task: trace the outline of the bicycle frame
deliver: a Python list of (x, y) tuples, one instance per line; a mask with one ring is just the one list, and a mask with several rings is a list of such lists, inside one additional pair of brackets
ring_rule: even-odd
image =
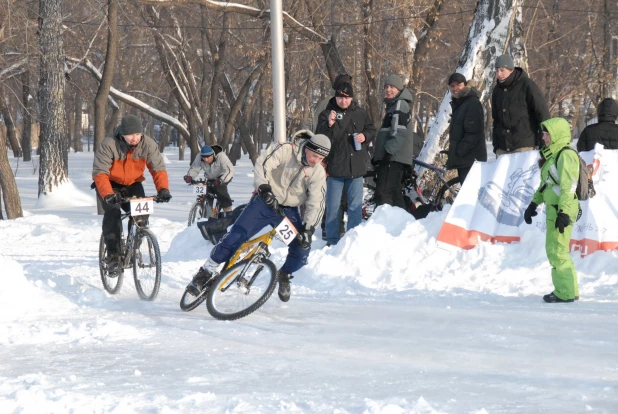
[(270, 256), (267, 248), (275, 237), (276, 235), (276, 230), (272, 229), (271, 231), (255, 238), (244, 242), (237, 250), (230, 260), (224, 265), (224, 270), (229, 268), (238, 262), (248, 257), (252, 257), (261, 252), (264, 251), (266, 257)]

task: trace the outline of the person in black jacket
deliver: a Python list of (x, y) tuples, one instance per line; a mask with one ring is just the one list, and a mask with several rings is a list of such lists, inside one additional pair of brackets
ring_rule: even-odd
[(468, 86), (465, 76), (459, 73), (454, 73), (449, 78), (448, 83), (452, 98), (451, 104), (452, 112), (449, 133), (449, 147), (447, 169), (457, 169), (460, 182), (462, 185), (475, 160), (487, 161), (487, 153), (484, 132), (484, 111), (480, 99), (480, 93), (475, 89)]
[(497, 82), (492, 93), (492, 106), (493, 132), (492, 136), (494, 153), (498, 156), (509, 153), (527, 151), (542, 146), (542, 133), (540, 123), (550, 118), (548, 107), (541, 90), (522, 68), (514, 66), (513, 59), (508, 55), (502, 55), (495, 60)]
[(328, 245), (336, 244), (340, 238), (338, 215), (342, 194), (345, 189), (347, 196), (347, 212), (348, 216), (347, 231), (360, 224), (362, 220), (363, 178), (367, 171), (368, 153), (368, 145), (375, 137), (375, 128), (367, 112), (353, 100), (353, 89), (351, 84), (347, 82), (342, 82), (337, 85), (335, 97), (330, 100), (325, 110), (320, 113), (316, 133), (328, 136), (331, 141), (331, 150), (325, 161), (327, 165), (326, 226), (326, 239)]
[(615, 122), (618, 116), (618, 106), (615, 100), (611, 98), (605, 98), (599, 105), (597, 109), (598, 121), (597, 123), (585, 127), (579, 137), (577, 148), (579, 152), (592, 150), (597, 142), (603, 145), (605, 149), (618, 149), (618, 126)]

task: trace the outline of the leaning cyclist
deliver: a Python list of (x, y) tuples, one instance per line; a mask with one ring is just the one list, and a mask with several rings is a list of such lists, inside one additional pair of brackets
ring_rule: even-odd
[[(321, 162), (329, 153), (331, 145), (329, 138), (324, 135), (314, 135), (308, 131), (309, 136), (304, 139), (298, 138), (292, 143), (279, 144), (257, 159), (254, 168), (255, 178), (254, 182), (255, 192), (246, 208), (239, 217), (231, 229), (212, 250), (210, 256), (194, 277), (187, 289), (191, 294), (198, 296), (219, 265), (232, 257), (240, 245), (252, 237), (267, 225), (276, 227), (282, 219), (275, 210), (279, 206), (299, 232), (300, 237), (289, 244), (287, 258), (277, 275), (279, 283), (278, 296), (284, 303), (290, 299), (290, 281), (293, 273), (305, 265), (310, 252), (312, 236), (322, 217), (325, 205), (326, 174)], [(301, 219), (298, 206), (305, 203), (304, 223)]]
[(234, 167), (226, 154), (222, 151), (222, 147), (217, 145), (212, 146), (206, 145), (201, 148), (200, 153), (193, 162), (187, 174), (183, 178), (185, 182), (189, 184), (194, 182), (202, 169), (204, 173), (205, 180), (212, 180), (213, 184), (211, 190), (217, 197), (220, 206), (223, 211), (228, 212), (232, 211), (232, 202), (228, 190), (228, 185), (234, 175)]
[(168, 177), (163, 159), (154, 140), (147, 136), (143, 135), (143, 128), (140, 119), (133, 115), (127, 115), (122, 120), (114, 135), (104, 139), (95, 153), (92, 174), (98, 197), (105, 212), (103, 218), (102, 229), (107, 252), (105, 260), (110, 273), (117, 273), (120, 269), (119, 253), (120, 247), (120, 237), (122, 228), (120, 207), (125, 211), (129, 211), (130, 203), (120, 203), (123, 197), (144, 197), (145, 193), (142, 184), (145, 180), (144, 171), (147, 166), (152, 176), (158, 193), (157, 198), (165, 203), (171, 199), (168, 182)]

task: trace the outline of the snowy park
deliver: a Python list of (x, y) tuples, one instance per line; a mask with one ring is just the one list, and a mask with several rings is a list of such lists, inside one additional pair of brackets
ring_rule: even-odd
[[(118, 295), (108, 295), (102, 287), (98, 265), (98, 248), (101, 226), (91, 185), (92, 152), (69, 154), (69, 182), (51, 197), (36, 198), (38, 177), (30, 163), (11, 161), (24, 208), (24, 218), (0, 221), (0, 262), (3, 284), (0, 295), (0, 413), (153, 413), (356, 413), (379, 414), (410, 413), (615, 413), (618, 406), (618, 252), (597, 252), (583, 258), (573, 254), (579, 278), (581, 300), (568, 304), (545, 304), (540, 297), (552, 290), (549, 265), (544, 252), (544, 232), (531, 226), (519, 244), (481, 243), (471, 250), (446, 251), (435, 241), (449, 208), (418, 221), (402, 210), (387, 206), (379, 207), (371, 218), (347, 234), (336, 246), (326, 247), (318, 229), (308, 264), (294, 276), (291, 301), (284, 304), (274, 295), (256, 312), (233, 323), (214, 320), (203, 305), (188, 314), (179, 310), (179, 300), (187, 283), (213, 247), (194, 226), (187, 228), (187, 215), (195, 196), (182, 179), (188, 162), (178, 160), (178, 148), (165, 149), (172, 202), (156, 205), (149, 226), (159, 241), (163, 258), (162, 283), (155, 302), (141, 301), (129, 276)], [(249, 201), (254, 173), (249, 158), (239, 160), (230, 190), (235, 205)], [(287, 251), (282, 241), (273, 242), (271, 259), (280, 267)], [(146, 194), (155, 190), (147, 173)]]

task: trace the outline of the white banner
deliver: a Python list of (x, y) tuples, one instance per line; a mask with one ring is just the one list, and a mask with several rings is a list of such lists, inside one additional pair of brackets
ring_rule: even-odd
[[(500, 156), (495, 162), (475, 163), (449, 212), (438, 236), (438, 242), (467, 249), (473, 248), (480, 240), (489, 240), (493, 242), (517, 242), (527, 227), (523, 220), (523, 213), (529, 204), (540, 182), (540, 174), (538, 164), (539, 154), (537, 150)], [(582, 216), (575, 224), (571, 242), (571, 251), (580, 251), (582, 256), (592, 253), (597, 250), (609, 250), (618, 249), (618, 193), (615, 189), (618, 179), (618, 150), (605, 150), (598, 144), (594, 151), (579, 153), (588, 165), (594, 168), (593, 181), (597, 195), (589, 200), (581, 202)], [(544, 206), (538, 209), (538, 215), (533, 218), (533, 226), (545, 230), (545, 213)]]

